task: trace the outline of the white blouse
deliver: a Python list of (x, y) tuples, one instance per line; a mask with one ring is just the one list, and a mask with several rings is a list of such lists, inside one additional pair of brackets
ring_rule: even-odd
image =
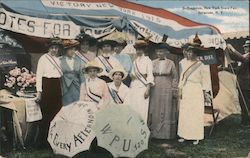
[(50, 55), (47, 53), (43, 55), (42, 55), (39, 60), (38, 62), (36, 74), (36, 87), (37, 91), (42, 92), (42, 79), (43, 77), (50, 78), (60, 78), (62, 76), (62, 72), (61, 70), (59, 58), (55, 56)]
[[(118, 94), (121, 99), (122, 100), (124, 105), (130, 105), (130, 93), (129, 95), (130, 89), (124, 84), (122, 82), (119, 88), (120, 89), (117, 89), (114, 83), (115, 82), (110, 82), (112, 83), (108, 83), (108, 85), (109, 89), (113, 89), (119, 92), (118, 93)], [(112, 103), (115, 103), (114, 99), (111, 97), (109, 98), (112, 98)]]
[[(146, 75), (147, 75), (146, 79), (148, 84), (151, 83), (153, 86), (154, 84), (153, 67), (152, 60), (147, 56), (142, 55), (142, 56), (136, 58), (134, 62), (134, 65), (133, 65), (135, 68), (135, 63), (136, 61), (139, 70), (141, 74)], [(136, 78), (131, 84), (131, 87), (135, 86), (140, 87), (144, 87), (144, 84)], [(135, 76), (135, 72), (133, 67), (132, 74), (134, 76)]]

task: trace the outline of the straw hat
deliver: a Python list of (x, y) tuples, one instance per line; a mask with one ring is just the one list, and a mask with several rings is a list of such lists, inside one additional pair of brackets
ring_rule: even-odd
[(88, 69), (93, 68), (98, 70), (98, 73), (101, 73), (103, 70), (96, 61), (93, 60), (93, 61), (88, 62), (83, 69), (83, 71), (87, 73), (88, 71)]
[(77, 40), (70, 40), (66, 39), (68, 40), (63, 40), (63, 47), (66, 49), (74, 47), (80, 44)]
[(127, 76), (128, 75), (126, 71), (123, 69), (125, 68), (119, 67), (115, 68), (113, 68), (109, 73), (110, 80), (111, 78), (113, 81), (113, 75), (117, 72), (121, 72), (123, 75), (122, 80), (124, 80)]
[(250, 45), (250, 40), (246, 40), (244, 45), (242, 46), (245, 47), (249, 47)]
[(54, 38), (50, 38), (48, 42), (48, 46), (51, 47), (49, 46), (55, 45), (62, 46), (63, 44), (62, 38), (61, 40), (59, 37), (52, 37)]

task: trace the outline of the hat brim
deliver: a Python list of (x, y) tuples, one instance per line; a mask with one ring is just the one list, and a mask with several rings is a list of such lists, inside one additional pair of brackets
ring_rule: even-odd
[(113, 80), (113, 76), (116, 72), (120, 72), (123, 73), (123, 77), (122, 80), (123, 80), (127, 77), (128, 73), (126, 73), (126, 72), (121, 70), (117, 70), (113, 71), (111, 69), (111, 72), (109, 73), (109, 77), (112, 81)]
[(132, 46), (136, 49), (146, 49), (148, 45), (146, 44), (135, 44)]
[(170, 46), (166, 43), (159, 43), (158, 45), (157, 43), (155, 50), (160, 49), (168, 49), (166, 50), (170, 51)]
[(127, 46), (127, 42), (119, 43), (118, 41), (117, 44), (114, 46), (122, 46), (123, 48)]
[(77, 39), (80, 43), (81, 43), (85, 41), (89, 42), (89, 45), (92, 46), (96, 44), (97, 42), (98, 41), (94, 38), (85, 36), (87, 37), (85, 39), (84, 37)]
[(67, 49), (75, 47), (79, 45), (81, 43), (78, 42), (67, 46), (64, 46), (64, 49)]
[(63, 44), (61, 43), (50, 43), (49, 42), (48, 47), (55, 46), (63, 47)]
[(90, 66), (83, 68), (83, 72), (86, 73), (88, 73), (88, 70), (91, 69), (97, 69), (98, 72), (96, 73), (100, 73), (104, 70), (100, 67), (96, 66)]
[(102, 46), (105, 45), (110, 45), (113, 49), (117, 44), (117, 42), (112, 40), (105, 40), (100, 42), (96, 45), (100, 48), (104, 47)]

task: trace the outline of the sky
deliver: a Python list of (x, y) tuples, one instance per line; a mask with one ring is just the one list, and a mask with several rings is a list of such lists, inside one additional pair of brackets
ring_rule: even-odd
[(194, 1), (190, 0), (180, 1), (160, 0), (156, 1), (150, 0), (129, 0), (129, 1), (157, 8), (162, 8), (179, 15), (200, 23), (208, 24), (212, 25), (216, 27), (223, 33), (243, 31), (249, 31), (249, 1), (245, 0), (231, 1), (227, 1), (223, 0), (223, 1), (218, 0), (208, 1), (210, 0), (204, 1), (205, 0), (199, 1)]

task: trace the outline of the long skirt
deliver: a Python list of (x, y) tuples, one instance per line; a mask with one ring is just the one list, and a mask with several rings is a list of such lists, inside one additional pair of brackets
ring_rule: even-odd
[[(63, 106), (66, 106), (74, 102), (79, 100), (80, 92), (80, 88), (79, 86), (74, 84), (73, 82), (69, 87), (67, 87), (67, 91), (65, 90), (66, 91), (63, 95), (62, 98)], [(66, 86), (62, 87), (65, 88)]]
[(188, 81), (184, 87), (183, 86), (182, 93), (182, 98), (180, 101), (179, 114), (178, 131), (178, 135), (182, 138), (186, 139), (187, 140), (200, 140), (204, 139), (204, 97), (201, 85), (200, 83), (189, 82)]
[(146, 87), (131, 87), (131, 106), (133, 110), (134, 110), (139, 114), (140, 114), (145, 123), (147, 123), (148, 116), (149, 102), (149, 98), (145, 99), (144, 96), (145, 90), (146, 92)]
[(149, 124), (151, 131), (151, 137), (161, 139), (172, 139), (176, 137), (177, 123), (177, 109), (175, 103), (174, 105), (173, 97), (172, 84), (172, 80), (170, 77), (164, 76), (155, 76), (155, 86), (152, 88), (150, 97), (150, 101)]
[(42, 96), (40, 105), (43, 117), (40, 124), (40, 133), (38, 138), (39, 138), (42, 144), (40, 145), (46, 145), (47, 136), (49, 128), (50, 123), (54, 117), (60, 110), (62, 106), (62, 96), (60, 83), (60, 79), (58, 78), (43, 78), (42, 81), (42, 87), (43, 91), (42, 92)]

